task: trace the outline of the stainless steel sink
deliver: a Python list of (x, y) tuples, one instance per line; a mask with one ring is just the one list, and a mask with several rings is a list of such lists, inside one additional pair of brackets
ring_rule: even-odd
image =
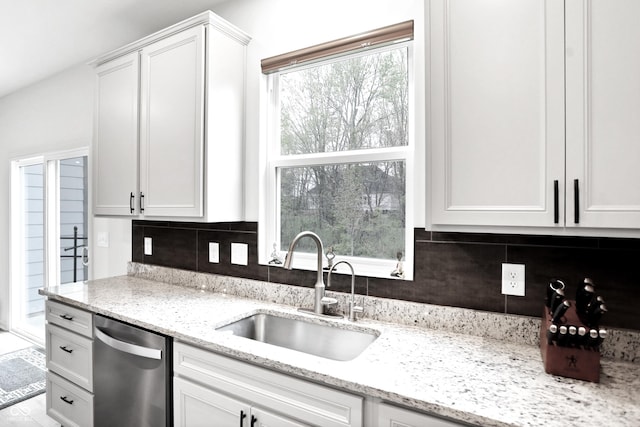
[(348, 329), (343, 329), (325, 324), (314, 323), (301, 319), (292, 319), (269, 314), (258, 313), (216, 329), (220, 331), (229, 331), (238, 336), (338, 361), (347, 361), (353, 359), (363, 352), (380, 335), (375, 331), (368, 331)]

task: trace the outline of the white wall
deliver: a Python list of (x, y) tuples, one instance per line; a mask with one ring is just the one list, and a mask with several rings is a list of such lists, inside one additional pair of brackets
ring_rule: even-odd
[[(0, 99), (0, 174), (2, 185), (0, 191), (0, 211), (0, 328), (7, 329), (9, 325), (10, 277), (10, 164), (12, 160), (37, 154), (86, 147), (90, 145), (92, 130), (93, 100), (93, 71), (86, 65), (80, 65)], [(126, 263), (130, 258), (130, 221), (116, 220), (103, 220), (114, 224), (99, 223), (100, 228), (114, 228), (119, 236), (112, 236), (112, 243), (107, 254), (92, 252), (92, 265), (94, 277), (126, 273)]]

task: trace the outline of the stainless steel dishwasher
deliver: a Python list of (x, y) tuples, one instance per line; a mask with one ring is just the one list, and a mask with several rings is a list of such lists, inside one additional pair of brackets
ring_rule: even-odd
[(167, 337), (98, 315), (94, 315), (94, 359), (93, 364), (94, 386), (94, 427), (145, 427), (172, 426), (171, 403), (171, 340)]

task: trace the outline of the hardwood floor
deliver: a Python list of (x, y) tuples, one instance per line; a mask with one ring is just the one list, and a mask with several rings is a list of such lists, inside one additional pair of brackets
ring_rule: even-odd
[[(60, 424), (49, 418), (46, 414), (46, 397), (44, 393), (37, 396), (6, 408), (0, 411), (0, 427), (60, 427)], [(0, 354), (4, 354), (32, 346), (34, 344), (8, 332), (0, 331)]]

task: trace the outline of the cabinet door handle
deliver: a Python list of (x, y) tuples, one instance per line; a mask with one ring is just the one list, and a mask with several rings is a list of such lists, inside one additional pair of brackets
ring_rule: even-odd
[(579, 196), (579, 180), (575, 178), (574, 183), (574, 222), (575, 224), (579, 224), (580, 217)]
[(73, 349), (70, 349), (65, 346), (60, 346), (59, 348), (64, 351), (70, 354), (73, 352)]
[(244, 419), (247, 417), (247, 413), (246, 415), (243, 410), (241, 410), (240, 417), (240, 427), (244, 427), (243, 426)]
[(251, 427), (254, 427), (255, 423), (259, 420), (253, 415), (251, 417)]
[(70, 405), (72, 405), (74, 401), (74, 400), (69, 399), (65, 396), (61, 396), (60, 399), (66, 403)]
[(140, 192), (140, 211), (141, 213), (144, 212), (144, 193)]
[(135, 196), (133, 192), (131, 192), (130, 195), (130, 213), (134, 214), (134, 202)]
[(554, 179), (554, 223), (557, 224), (559, 223), (559, 181)]
[(73, 316), (71, 316), (67, 314), (63, 314), (59, 316), (61, 317), (61, 318), (66, 320), (71, 321), (74, 319)]

